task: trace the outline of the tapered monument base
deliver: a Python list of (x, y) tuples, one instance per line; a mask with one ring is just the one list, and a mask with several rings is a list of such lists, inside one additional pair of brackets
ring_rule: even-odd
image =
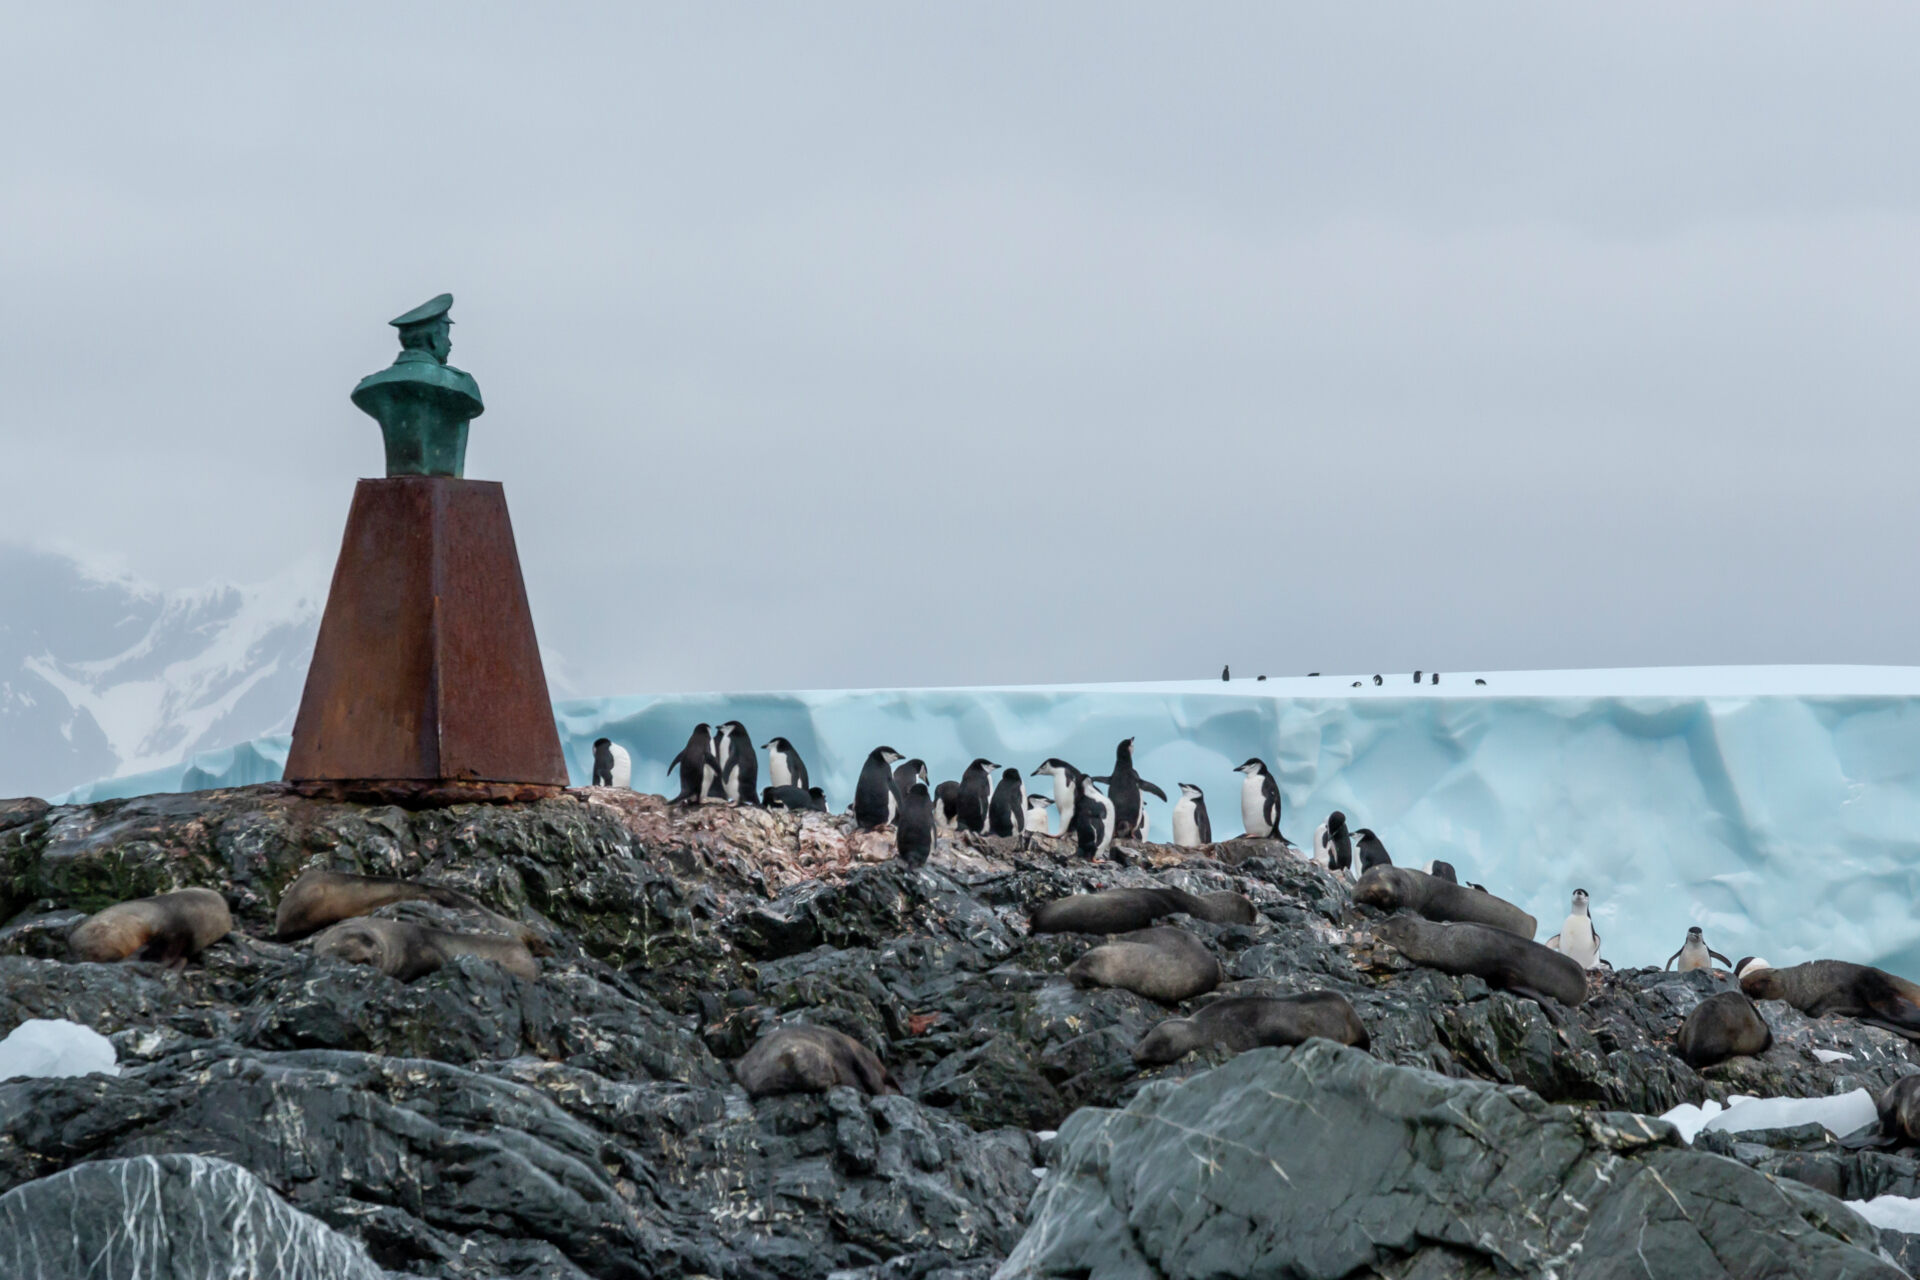
[(358, 482), (297, 719), (284, 778), (302, 793), (363, 797), (431, 805), (470, 799), (526, 799), (567, 785), (568, 779), (501, 484), (439, 476), (399, 476)]

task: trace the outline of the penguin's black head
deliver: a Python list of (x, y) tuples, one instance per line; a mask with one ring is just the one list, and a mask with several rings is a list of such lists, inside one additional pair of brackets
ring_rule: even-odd
[(1131, 762), (1132, 749), (1134, 738), (1130, 737), (1118, 742), (1116, 749), (1116, 758), (1122, 761)]
[(1004, 768), (1001, 778), (1005, 781), (1017, 783), (1021, 781), (1021, 776), (1019, 771), (1015, 768)]
[(808, 789), (808, 793), (810, 797), (816, 800), (824, 801), (824, 788), (816, 786)]
[(1703, 933), (1702, 926), (1691, 926), (1688, 930), (1688, 934), (1690, 938), (1702, 937)]
[(1263, 774), (1267, 772), (1266, 766), (1258, 757), (1250, 758), (1234, 771), (1252, 774)]
[(760, 745), (762, 750), (772, 750), (777, 749), (783, 751), (790, 751), (790, 745), (784, 737), (777, 736), (768, 742)]
[(593, 748), (596, 753), (610, 749), (611, 743), (611, 739), (602, 737), (595, 740), (593, 744)]
[(1383, 677), (1376, 673), (1372, 678), (1374, 684), (1378, 686), (1383, 684)]
[(973, 760), (967, 768), (966, 772), (973, 772), (977, 771), (990, 773), (996, 767), (991, 761), (984, 757), (978, 757)]
[(889, 746), (881, 746), (875, 748), (870, 755), (870, 759), (879, 759), (888, 765), (896, 764), (905, 758), (901, 754)]
[(701, 722), (695, 725), (694, 734), (699, 735), (707, 735), (711, 736), (711, 726), (705, 722)]
[(1347, 831), (1347, 819), (1345, 814), (1341, 811), (1336, 810), (1331, 813), (1328, 820), (1328, 829), (1331, 834), (1337, 834)]
[(931, 795), (927, 784), (923, 780), (913, 784), (909, 791), (910, 796), (920, 799), (930, 799)]
[(1182, 782), (1177, 784), (1179, 789), (1183, 796), (1194, 798), (1200, 798), (1203, 794), (1202, 789), (1196, 785)]
[(1352, 832), (1363, 840), (1371, 839), (1375, 840), (1379, 839), (1371, 828), (1360, 828)]

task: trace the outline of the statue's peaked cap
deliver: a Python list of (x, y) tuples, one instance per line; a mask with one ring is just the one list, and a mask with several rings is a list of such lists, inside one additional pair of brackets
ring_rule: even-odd
[(400, 328), (407, 328), (427, 323), (442, 317), (450, 310), (454, 300), (450, 293), (443, 293), (390, 321), (390, 325)]

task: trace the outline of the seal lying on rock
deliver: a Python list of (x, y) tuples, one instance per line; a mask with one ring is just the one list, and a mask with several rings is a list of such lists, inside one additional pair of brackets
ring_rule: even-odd
[(1379, 864), (1364, 872), (1352, 893), (1354, 902), (1388, 911), (1409, 910), (1429, 920), (1478, 924), (1493, 927), (1530, 940), (1539, 932), (1536, 918), (1490, 893), (1410, 868)]
[(1095, 947), (1076, 960), (1066, 973), (1076, 987), (1108, 987), (1124, 989), (1165, 1004), (1176, 1004), (1216, 988), (1223, 977), (1219, 962), (1198, 937), (1178, 928), (1158, 927), (1134, 931)]
[(1586, 1000), (1586, 972), (1576, 961), (1525, 938), (1492, 927), (1470, 923), (1434, 923), (1413, 915), (1399, 914), (1374, 926), (1374, 933), (1417, 964), (1452, 974), (1478, 976), (1492, 985), (1541, 1002), (1547, 997), (1574, 1006)]
[(1197, 895), (1176, 888), (1151, 887), (1143, 888), (1121, 888), (1067, 897), (1043, 904), (1032, 911), (1030, 928), (1033, 933), (1076, 932), (1102, 934), (1144, 929), (1162, 917), (1182, 913), (1215, 924), (1252, 924), (1257, 917), (1252, 903), (1242, 895), (1229, 891)]
[(856, 1087), (871, 1095), (902, 1092), (882, 1062), (868, 1047), (838, 1031), (811, 1025), (787, 1025), (763, 1035), (735, 1065), (733, 1073), (751, 1097), (797, 1092), (823, 1092), (841, 1084)]
[(1676, 1037), (1676, 1049), (1680, 1057), (1696, 1070), (1714, 1065), (1734, 1056), (1757, 1056), (1771, 1046), (1771, 1030), (1751, 1000), (1740, 991), (1722, 991), (1700, 1002), (1686, 1017)]
[(373, 918), (359, 918), (337, 923), (324, 931), (313, 941), (314, 954), (372, 967), (402, 982), (410, 982), (435, 971), (458, 956), (473, 956), (499, 964), (518, 977), (535, 981), (540, 974), (529, 949), (517, 939), (500, 935), (454, 933), (408, 922)]
[(379, 907), (406, 901), (423, 901), (451, 908), (478, 911), (497, 920), (523, 942), (537, 942), (537, 935), (518, 923), (499, 915), (465, 893), (441, 886), (393, 878), (365, 876), (314, 868), (303, 873), (284, 891), (276, 912), (276, 936), (281, 942), (298, 939), (336, 922), (366, 915)]
[(1741, 989), (1754, 1000), (1781, 999), (1812, 1018), (1840, 1014), (1893, 1032), (1920, 1044), (1920, 986), (1879, 969), (1837, 960), (1816, 960), (1781, 969), (1753, 965), (1740, 978)]
[(1920, 1144), (1920, 1075), (1907, 1075), (1893, 1082), (1877, 1099), (1876, 1104), (1882, 1137), (1903, 1145)]
[(1232, 996), (1208, 1004), (1189, 1017), (1169, 1019), (1154, 1026), (1132, 1050), (1134, 1061), (1142, 1066), (1171, 1064), (1197, 1048), (1218, 1045), (1236, 1054), (1258, 1047), (1292, 1046), (1316, 1036), (1365, 1050), (1370, 1047), (1368, 1032), (1350, 1003), (1336, 992), (1316, 991), (1284, 997)]
[(212, 889), (190, 888), (117, 904), (99, 911), (74, 927), (67, 937), (70, 951), (75, 960), (111, 962), (130, 958), (167, 963), (181, 963), (232, 931), (232, 918), (225, 899)]

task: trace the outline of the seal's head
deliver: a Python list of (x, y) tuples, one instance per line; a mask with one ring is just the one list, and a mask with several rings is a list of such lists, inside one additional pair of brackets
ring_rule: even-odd
[(1786, 998), (1777, 972), (1767, 965), (1765, 961), (1750, 957), (1742, 960), (1737, 968), (1741, 990), (1751, 999), (1758, 1000)]
[(1351, 892), (1354, 903), (1392, 912), (1405, 904), (1404, 897), (1405, 878), (1395, 874), (1399, 869), (1386, 866), (1376, 866), (1364, 872)]
[(1177, 1061), (1196, 1046), (1192, 1020), (1184, 1018), (1162, 1021), (1150, 1030), (1130, 1051), (1137, 1066), (1167, 1065)]
[(323, 932), (314, 940), (314, 953), (348, 963), (386, 969), (387, 949), (386, 938), (377, 930), (358, 920), (351, 920), (334, 925)]

